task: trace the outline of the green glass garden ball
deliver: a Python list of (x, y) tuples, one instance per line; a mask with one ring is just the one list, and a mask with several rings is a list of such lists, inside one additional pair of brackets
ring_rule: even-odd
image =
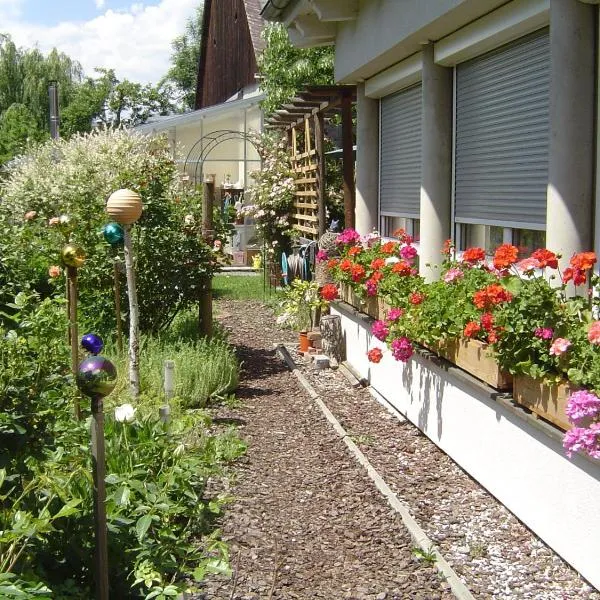
[(61, 254), (61, 258), (65, 266), (79, 268), (84, 264), (86, 256), (84, 251), (82, 247), (76, 244), (70, 243), (62, 247)]
[(114, 246), (122, 245), (124, 242), (124, 231), (122, 227), (117, 222), (112, 222), (104, 226), (103, 230), (103, 234), (106, 241), (109, 245)]
[(115, 367), (112, 362), (105, 357), (100, 355), (88, 357), (79, 364), (76, 379), (77, 385), (81, 392), (87, 396), (94, 398), (102, 398), (111, 393), (115, 386), (117, 381), (117, 372)]

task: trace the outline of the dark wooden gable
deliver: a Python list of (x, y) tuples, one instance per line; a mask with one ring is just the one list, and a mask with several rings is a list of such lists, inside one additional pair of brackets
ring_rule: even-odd
[(201, 49), (196, 96), (196, 110), (224, 102), (246, 86), (254, 83), (257, 70), (256, 56), (260, 42), (259, 36), (262, 23), (259, 0), (205, 0), (204, 7)]

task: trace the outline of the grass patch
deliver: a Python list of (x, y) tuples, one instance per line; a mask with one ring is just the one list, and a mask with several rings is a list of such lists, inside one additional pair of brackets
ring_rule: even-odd
[(212, 286), (213, 290), (213, 297), (218, 298), (238, 300), (254, 300), (263, 301), (269, 298), (270, 293), (275, 293), (269, 289), (268, 281), (265, 290), (263, 277), (261, 273), (257, 275), (228, 275), (224, 273), (220, 273), (213, 278)]

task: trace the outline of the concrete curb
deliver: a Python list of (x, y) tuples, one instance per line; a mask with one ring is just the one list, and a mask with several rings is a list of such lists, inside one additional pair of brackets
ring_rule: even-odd
[(411, 515), (406, 505), (402, 503), (362, 452), (352, 440), (342, 426), (295, 364), (286, 347), (282, 344), (275, 344), (276, 351), (323, 413), (336, 432), (342, 439), (355, 458), (365, 469), (377, 488), (385, 497), (394, 510), (398, 512), (404, 524), (416, 545), (426, 552), (433, 552), (436, 558), (435, 565), (438, 570), (444, 577), (456, 598), (460, 600), (475, 600), (474, 597), (449, 564), (439, 552), (423, 530)]

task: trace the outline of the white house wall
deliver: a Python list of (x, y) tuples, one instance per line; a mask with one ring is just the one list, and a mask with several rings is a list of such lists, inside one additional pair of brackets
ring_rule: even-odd
[(332, 314), (340, 315), (346, 346), (347, 360), (360, 375), (368, 380), (374, 390), (415, 425), (596, 587), (600, 588), (600, 573), (598, 558), (600, 554), (600, 506), (600, 463), (580, 457), (569, 460), (562, 449), (560, 435), (505, 403), (493, 399), (492, 390), (455, 368), (449, 368), (424, 356), (415, 355), (407, 364), (396, 362), (388, 351), (378, 365), (367, 360), (367, 351), (375, 347), (385, 350), (385, 345), (370, 334), (370, 319), (343, 305), (332, 308)]
[(367, 0), (361, 0), (357, 20), (337, 23), (335, 63), (335, 79), (341, 83), (354, 83), (358, 80), (372, 77), (381, 71), (419, 51), (423, 42), (436, 41), (507, 2), (504, 0), (379, 0), (375, 2)]

